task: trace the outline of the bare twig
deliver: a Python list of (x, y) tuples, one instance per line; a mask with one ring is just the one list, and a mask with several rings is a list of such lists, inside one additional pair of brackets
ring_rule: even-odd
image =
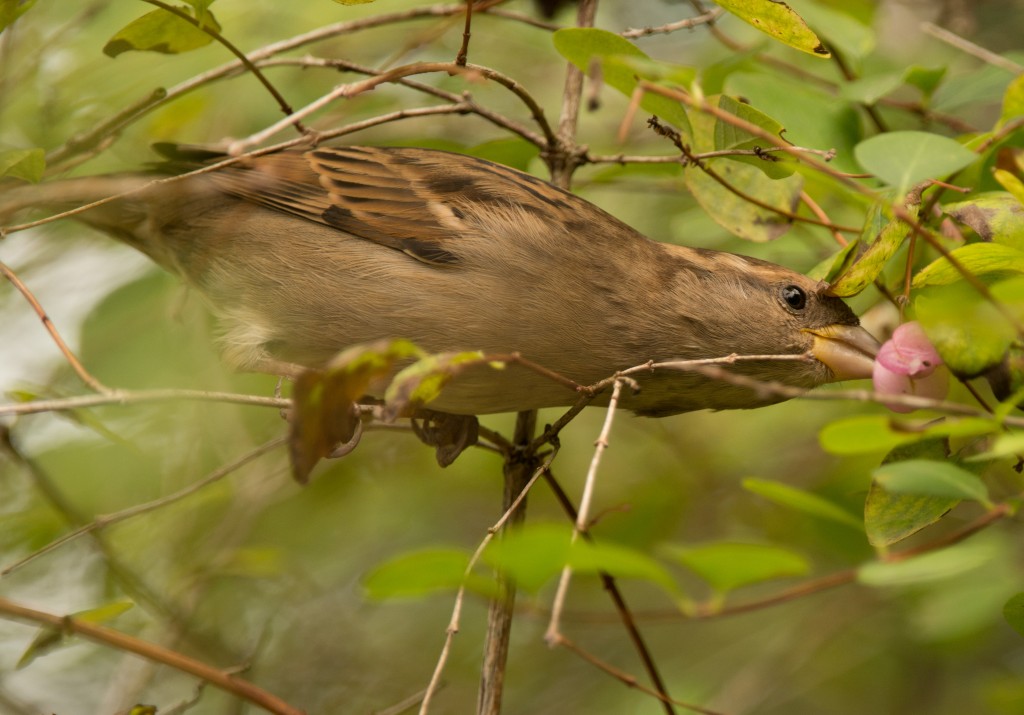
[[(456, 94), (424, 83), (402, 78), (394, 83), (446, 100), (454, 104), (460, 104), (467, 107), (467, 112), (475, 114), (501, 128), (513, 132), (536, 146), (544, 146), (544, 137), (530, 130), (526, 126), (472, 101), (466, 93)], [(368, 75), (377, 75), (384, 72), (345, 60), (310, 57), (272, 59), (261, 62), (259, 66), (284, 66), (321, 67), (348, 70)], [(335, 135), (328, 131), (320, 134), (322, 139)]]
[[(582, 495), (575, 520), (571, 543), (575, 543), (581, 535), (589, 529), (590, 510), (598, 469), (603, 455), (609, 444), (609, 438), (624, 380), (618, 377), (613, 384), (612, 393), (600, 434), (595, 443), (595, 447), (585, 481)], [(567, 565), (563, 568), (553, 602), (549, 624), (544, 638), (550, 646), (558, 645), (560, 637), (560, 618), (565, 602), (572, 573), (572, 567)]]
[(395, 82), (412, 75), (441, 72), (456, 75), (478, 76), (498, 82), (509, 89), (527, 104), (549, 141), (553, 138), (540, 105), (514, 80), (492, 69), (471, 64), (460, 66), (452, 62), (418, 62), (394, 68), (360, 81), (341, 85), (298, 110), (288, 117), (250, 136), (232, 143), (227, 152), (235, 156), (249, 147), (259, 144), (296, 121), (314, 113), (340, 98), (350, 98), (371, 90), (383, 83)]
[[(160, 89), (91, 129), (76, 135), (63, 146), (49, 153), (47, 157), (48, 173), (64, 167), (60, 164), (80, 152), (88, 150), (108, 140), (114, 134), (154, 109), (210, 83), (239, 75), (246, 70), (242, 61), (236, 60), (198, 75), (166, 90)], [(466, 11), (462, 3), (450, 4), (436, 4), (335, 23), (263, 47), (246, 54), (247, 59), (254, 63), (282, 53), (339, 36), (379, 27), (413, 21), (457, 15)], [(476, 12), (486, 12), (502, 18), (537, 26), (547, 30), (558, 29), (518, 13), (496, 9), (492, 10), (488, 7), (477, 8)]]
[(17, 561), (0, 570), (0, 577), (6, 576), (36, 559), (82, 536), (155, 510), (183, 499), (220, 480), (261, 456), (286, 443), (286, 438), (276, 438), (250, 451), (235, 461), (221, 467), (202, 479), (172, 494), (107, 515), (98, 515), (89, 523), (77, 528)]
[(22, 415), (76, 410), (106, 405), (123, 405), (170, 401), (193, 401), (230, 403), (264, 407), (285, 408), (291, 405), (291, 399), (222, 392), (180, 389), (127, 390), (115, 389), (102, 394), (50, 399), (19, 403), (0, 404), (0, 415)]
[(656, 34), (670, 33), (685, 29), (691, 29), (700, 25), (712, 23), (725, 12), (720, 8), (715, 8), (698, 16), (655, 27), (631, 28), (619, 34), (626, 38), (638, 38)]
[(471, 31), (473, 8), (474, 0), (465, 0), (465, 19), (462, 42), (456, 58), (455, 63), (460, 66), (465, 66), (467, 61), (469, 44), (471, 37)]
[(160, 645), (137, 638), (105, 626), (71, 616), (62, 616), (30, 608), (0, 597), (0, 616), (13, 620), (33, 622), (66, 633), (78, 635), (94, 642), (142, 657), (199, 678), (221, 689), (276, 715), (305, 715), (302, 711), (290, 705), (276, 696), (248, 681)]
[(671, 712), (675, 712), (672, 706), (676, 705), (701, 715), (724, 715), (717, 711), (713, 711), (693, 704), (671, 698), (659, 691), (642, 685), (635, 677), (615, 667), (582, 648), (573, 641), (560, 634), (558, 644), (568, 649), (587, 662), (609, 675), (615, 678), (629, 687), (658, 699)]
[(971, 55), (989, 64), (1008, 71), (1016, 75), (1024, 74), (1024, 66), (1010, 60), (976, 44), (946, 29), (929, 22), (922, 22), (920, 26), (924, 32), (967, 54)]
[[(465, 584), (457, 592), (452, 614), (446, 632), (446, 638), (430, 681), (423, 695), (419, 711), (420, 715), (427, 715), (433, 696), (440, 686), (441, 678), (449, 656), (454, 636), (460, 631), (461, 613), (466, 591)], [(550, 469), (551, 464), (557, 454), (556, 448), (535, 471), (518, 496), (504, 512), (495, 524), (488, 529), (487, 535), (483, 538), (470, 558), (464, 575), (469, 576), (478, 563), (481, 556), (486, 548), (510, 520), (537, 480)]]
[(86, 369), (67, 345), (44, 309), (31, 291), (20, 279), (15, 272), (2, 262), (0, 262), (0, 272), (8, 281), (12, 283), (34, 310), (58, 348), (74, 371), (85, 384), (94, 390), (102, 394), (109, 394), (113, 391), (104, 385)]
[[(292, 109), (287, 101), (276, 88), (262, 73), (245, 54), (213, 27), (179, 8), (169, 5), (161, 0), (142, 0), (174, 15), (191, 24), (218, 42), (234, 55), (247, 71), (252, 73), (276, 100), (282, 112), (286, 115), (292, 114)], [(295, 121), (294, 125), (301, 132), (306, 131), (299, 121)]]
[[(719, 174), (707, 164), (683, 142), (681, 136), (674, 130), (660, 123), (655, 117), (651, 117), (647, 124), (657, 133), (670, 139), (686, 159), (687, 163), (697, 167), (717, 183), (744, 201), (781, 216), (791, 221), (801, 222), (825, 227), (832, 231), (842, 231), (852, 233), (860, 233), (860, 227), (839, 226), (814, 218), (803, 216), (784, 208), (767, 203), (739, 189)], [(778, 144), (773, 150), (781, 150), (793, 154), (797, 154), (797, 147), (792, 147), (787, 149)], [(758, 150), (762, 153), (767, 150)], [(727, 115), (731, 113), (722, 112)]]
[[(488, 612), (487, 634), (485, 640), (477, 711), (478, 715), (500, 715), (501, 705), (516, 594), (515, 582), (499, 571), (496, 576), (499, 591), (497, 596), (491, 600)], [(537, 410), (531, 410), (518, 413), (513, 441), (516, 449), (506, 457), (503, 467), (504, 479), (503, 510), (509, 514), (501, 526), (502, 533), (512, 525), (522, 523), (525, 519), (525, 498), (529, 488), (539, 475), (546, 472), (547, 467), (538, 468), (536, 455), (526, 451), (533, 438), (536, 427)]]

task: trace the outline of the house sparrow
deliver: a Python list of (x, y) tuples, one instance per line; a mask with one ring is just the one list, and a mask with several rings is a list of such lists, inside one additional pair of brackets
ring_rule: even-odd
[[(644, 362), (743, 355), (812, 354), (814, 360), (739, 362), (728, 369), (754, 378), (808, 389), (830, 381), (869, 377), (877, 344), (843, 302), (827, 293), (827, 285), (772, 263), (733, 254), (652, 241), (588, 202), (528, 174), (480, 159), (417, 148), (323, 147), (305, 151), (283, 151), (247, 159), (222, 169), (148, 188), (74, 217), (138, 249), (201, 293), (220, 321), (225, 359), (236, 368), (293, 375), (305, 367), (320, 367), (344, 347), (386, 338), (406, 337), (430, 352), (473, 350), (506, 354), (514, 352), (585, 386)], [(571, 389), (518, 364), (505, 369), (475, 366), (448, 384), (429, 408), (456, 414), (483, 414), (572, 404), (579, 396)], [(692, 410), (754, 408), (784, 399), (688, 371), (658, 370), (636, 376), (641, 390), (624, 396), (620, 404), (642, 415), (663, 416)], [(69, 208), (143, 186), (153, 175), (119, 174), (0, 189), (0, 219), (28, 206)], [(178, 171), (184, 158), (199, 162), (218, 158), (210, 152), (178, 150)]]

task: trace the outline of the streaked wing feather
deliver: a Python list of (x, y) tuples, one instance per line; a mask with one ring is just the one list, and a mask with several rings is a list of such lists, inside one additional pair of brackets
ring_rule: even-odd
[(285, 151), (268, 155), (210, 174), (217, 187), (227, 193), (258, 204), (327, 225), (405, 253), (428, 264), (449, 265), (459, 262), (458, 238), (461, 234), (475, 230), (466, 215), (485, 215), (498, 207), (515, 207), (533, 214), (548, 225), (571, 218), (580, 219), (588, 212), (604, 215), (600, 210), (532, 176), (490, 162), (455, 154), (411, 148), (338, 147), (319, 148), (303, 153)]

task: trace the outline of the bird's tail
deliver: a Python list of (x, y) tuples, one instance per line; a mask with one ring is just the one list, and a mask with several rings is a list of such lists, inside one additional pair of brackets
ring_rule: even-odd
[(151, 231), (147, 230), (152, 213), (151, 193), (146, 187), (154, 177), (140, 174), (116, 174), (114, 175), (76, 178), (32, 185), (26, 184), (0, 183), (0, 229), (16, 225), (17, 221), (27, 221), (42, 217), (29, 214), (29, 211), (43, 211), (50, 215), (62, 214), (98, 229), (128, 244), (162, 262), (161, 248), (150, 241)]
[(116, 175), (78, 178), (38, 184), (16, 184), (12, 182), (0, 183), (0, 226), (11, 225), (16, 216), (30, 209), (41, 209), (53, 214), (71, 211), (115, 197), (122, 197), (70, 216), (76, 219), (103, 228), (111, 219), (112, 212), (123, 221), (124, 212), (130, 208), (133, 202), (131, 197), (141, 192), (148, 179), (141, 175)]

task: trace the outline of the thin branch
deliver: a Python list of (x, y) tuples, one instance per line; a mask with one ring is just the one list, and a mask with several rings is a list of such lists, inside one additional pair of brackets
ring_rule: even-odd
[(177, 652), (154, 643), (137, 638), (111, 628), (71, 616), (62, 616), (30, 608), (0, 597), (0, 616), (13, 620), (33, 622), (62, 632), (81, 636), (96, 643), (130, 653), (194, 676), (276, 715), (306, 715), (301, 711), (276, 696), (248, 681)]
[[(803, 216), (787, 209), (770, 204), (741, 190), (732, 184), (704, 162), (684, 143), (678, 132), (660, 123), (654, 116), (647, 123), (657, 133), (670, 139), (686, 159), (688, 164), (695, 166), (720, 185), (744, 201), (781, 216), (791, 221), (796, 221), (825, 227), (832, 231), (842, 231), (852, 233), (859, 233), (862, 228), (854, 227), (838, 226), (830, 223), (824, 222), (819, 219)], [(787, 149), (777, 146), (774, 150), (783, 150), (789, 153), (795, 153), (795, 148)]]
[(104, 385), (88, 371), (65, 342), (45, 310), (28, 287), (24, 284), (12, 269), (0, 261), (0, 273), (18, 290), (33, 309), (58, 348), (74, 371), (87, 386), (102, 394), (109, 394), (113, 391)]
[(544, 116), (543, 110), (533, 97), (514, 80), (501, 73), (486, 67), (470, 64), (460, 66), (452, 62), (417, 62), (395, 68), (360, 81), (341, 85), (298, 110), (288, 117), (250, 136), (232, 143), (227, 152), (233, 155), (262, 142), (295, 122), (316, 112), (338, 99), (354, 97), (371, 90), (382, 84), (396, 81), (412, 75), (441, 72), (456, 75), (480, 76), (495, 81), (509, 89), (527, 105), (549, 141), (554, 138)]
[[(571, 544), (575, 544), (579, 537), (589, 529), (590, 510), (598, 469), (603, 455), (609, 444), (609, 438), (624, 380), (618, 377), (614, 383), (610, 400), (599, 436), (595, 443), (595, 447), (585, 480), (582, 494), (575, 521)], [(556, 645), (560, 637), (560, 617), (564, 607), (572, 572), (571, 566), (566, 565), (562, 571), (551, 610), (551, 615), (544, 640), (550, 645)]]
[[(131, 123), (153, 110), (199, 88), (218, 80), (237, 76), (246, 70), (242, 61), (234, 61), (205, 72), (165, 90), (161, 89), (153, 90), (163, 95), (157, 98), (152, 94), (116, 114), (113, 118), (105, 120), (92, 129), (75, 136), (64, 145), (49, 153), (47, 157), (48, 173), (73, 155), (102, 143)], [(339, 36), (379, 27), (411, 21), (451, 16), (463, 13), (465, 9), (462, 4), (437, 4), (331, 24), (291, 38), (266, 45), (247, 54), (247, 59), (254, 63), (282, 53)], [(503, 10), (492, 10), (488, 7), (476, 10), (502, 18), (555, 30), (521, 14)]]
[[(430, 681), (423, 695), (418, 715), (427, 715), (433, 696), (440, 687), (442, 675), (448, 659), (454, 637), (460, 630), (462, 608), (465, 600), (466, 588), (464, 583), (457, 591), (452, 613), (446, 632), (446, 638)], [(510, 519), (539, 478), (548, 472), (558, 450), (556, 448), (535, 471), (519, 495), (503, 513), (496, 523), (488, 529), (487, 535), (483, 538), (470, 558), (464, 573), (467, 578), (476, 567), (485, 549)]]
[(456, 58), (455, 63), (460, 66), (465, 66), (467, 61), (469, 45), (471, 37), (471, 31), (473, 8), (474, 0), (464, 0), (465, 4), (465, 19), (462, 42)]
[(656, 34), (670, 33), (685, 29), (690, 29), (705, 24), (711, 24), (725, 12), (722, 8), (715, 8), (698, 16), (655, 27), (632, 28), (620, 33), (621, 36), (630, 39), (644, 37)]
[[(466, 93), (457, 94), (423, 83), (403, 78), (396, 81), (395, 83), (445, 100), (454, 104), (461, 104), (468, 107), (468, 112), (475, 114), (501, 128), (513, 132), (536, 146), (544, 146), (544, 137), (528, 129), (523, 125), (471, 101)], [(267, 60), (260, 63), (261, 67), (278, 66), (320, 67), (347, 70), (367, 75), (378, 75), (384, 72), (346, 60), (325, 58), (304, 57), (302, 58), (284, 58)], [(322, 132), (321, 137), (325, 139), (330, 132)]]
[(238, 459), (217, 469), (207, 476), (172, 494), (107, 515), (98, 515), (90, 522), (62, 536), (19, 560), (0, 570), (0, 577), (5, 577), (34, 560), (80, 537), (163, 507), (181, 500), (220, 480), (261, 456), (286, 443), (287, 439), (282, 437), (274, 439), (253, 449)]
[[(645, 89), (667, 97), (674, 98), (690, 107), (712, 115), (765, 140), (795, 156), (810, 167), (830, 176), (843, 185), (876, 201), (881, 199), (875, 190), (862, 186), (826, 164), (807, 155), (802, 155), (766, 130), (714, 106), (703, 99), (697, 100), (687, 93), (664, 87), (643, 80), (638, 84), (643, 85)], [(894, 215), (909, 225), (914, 232), (921, 236), (947, 260), (975, 290), (1001, 312), (1020, 335), (1024, 337), (1024, 324), (1004, 305), (995, 299), (987, 287), (970, 271), (951, 255), (931, 231), (926, 229), (898, 203), (893, 208)]]
[[(802, 190), (800, 196), (801, 200), (821, 221), (826, 222), (831, 225), (833, 223), (825, 212), (809, 193)], [(844, 247), (848, 245), (848, 242), (841, 232), (830, 228), (830, 232), (839, 246)]]
[(0, 404), (0, 415), (23, 415), (74, 410), (107, 405), (123, 405), (183, 400), (182, 401), (218, 402), (264, 407), (285, 408), (291, 405), (291, 399), (222, 392), (181, 389), (126, 390), (115, 389), (103, 394), (50, 399), (19, 403)]
[[(498, 592), (489, 605), (477, 711), (478, 715), (500, 715), (516, 595), (516, 584), (506, 575), (500, 571), (496, 575)], [(536, 469), (537, 459), (535, 454), (517, 449), (507, 454), (503, 466), (504, 483), (503, 500), (504, 512), (509, 514), (501, 527), (502, 534), (512, 525), (522, 523), (525, 519), (525, 498), (530, 487), (546, 469)], [(518, 412), (513, 440), (515, 446), (525, 450), (531, 442), (536, 428), (537, 410)]]
[(976, 44), (946, 29), (929, 22), (922, 22), (920, 26), (924, 32), (967, 54), (971, 55), (989, 64), (1008, 71), (1016, 75), (1024, 74), (1024, 66), (1010, 60)]
[[(0, 241), (9, 234), (34, 228), (88, 211), (103, 205), (147, 190), (160, 185), (173, 183), (206, 173), (217, 171), (231, 165), (244, 162), (251, 158), (310, 143), (310, 136), (304, 135), (281, 143), (261, 148), (236, 156), (229, 156), (222, 160), (190, 171), (172, 176), (152, 179), (129, 190), (114, 194), (90, 203), (33, 221), (9, 226), (0, 226)], [(460, 104), (400, 110), (351, 124), (340, 128), (319, 133), (317, 138), (322, 141), (360, 131), (370, 127), (408, 118), (445, 114), (455, 114), (470, 113), (474, 105), (467, 103)]]
[[(575, 525), (573, 536), (574, 541), (578, 535), (588, 541), (593, 541), (589, 531), (589, 505), (594, 477), (610, 431), (611, 423), (622, 384), (626, 381), (620, 378), (614, 382), (614, 391), (589, 470), (581, 508), (577, 510), (567, 495), (549, 471), (545, 473), (546, 478), (560, 503)], [(606, 572), (601, 572), (600, 577), (633, 644), (667, 714), (673, 715), (672, 700), (651, 653), (614, 578)], [(567, 640), (557, 627), (557, 621), (568, 585), (569, 567), (563, 570), (552, 612), (546, 637), (550, 646), (563, 643)]]
[(689, 703), (671, 698), (658, 691), (640, 684), (635, 677), (615, 667), (584, 649), (571, 640), (560, 634), (558, 645), (566, 648), (587, 662), (631, 688), (635, 689), (657, 699), (668, 708), (668, 712), (674, 712), (671, 705), (676, 705), (701, 715), (724, 715), (718, 711), (714, 711)]
[[(169, 5), (159, 0), (142, 0), (178, 17), (194, 26), (218, 42), (234, 55), (247, 71), (251, 72), (276, 100), (282, 112), (286, 115), (290, 115), (293, 111), (288, 102), (245, 54), (212, 26), (202, 22), (182, 9)], [(297, 121), (293, 123), (300, 132), (305, 133), (305, 128)]]

